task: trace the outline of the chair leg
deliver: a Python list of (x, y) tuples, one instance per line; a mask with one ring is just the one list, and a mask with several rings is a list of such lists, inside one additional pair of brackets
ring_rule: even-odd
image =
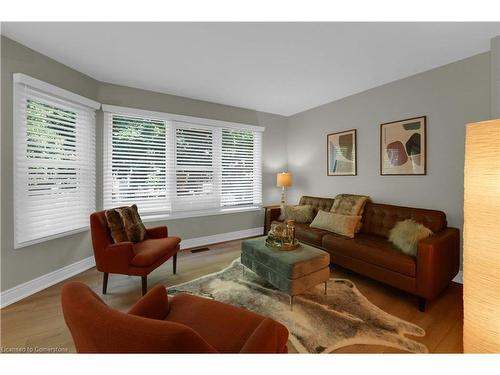
[(141, 277), (142, 285), (142, 295), (145, 295), (147, 292), (147, 276), (143, 276)]
[(176, 274), (177, 264), (177, 254), (178, 253), (174, 254), (173, 259), (173, 272), (174, 276)]
[(103, 292), (101, 293), (106, 294), (107, 290), (107, 286), (108, 282), (109, 273), (103, 273)]
[(422, 297), (418, 297), (418, 305), (419, 311), (424, 312), (425, 312), (426, 303), (426, 299)]

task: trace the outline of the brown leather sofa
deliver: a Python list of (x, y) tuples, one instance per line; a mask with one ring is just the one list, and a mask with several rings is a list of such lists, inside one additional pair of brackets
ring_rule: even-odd
[(127, 314), (108, 307), (86, 284), (71, 281), (63, 286), (61, 296), (62, 307), (65, 321), (71, 333), (78, 353), (287, 353), (288, 329), (280, 323), (247, 310), (209, 299), (187, 294), (179, 294), (169, 298), (164, 286), (158, 285), (153, 288), (134, 305)]
[[(419, 310), (424, 311), (426, 301), (434, 298), (447, 287), (449, 283), (457, 274), (459, 270), (460, 244), (459, 229), (448, 227), (445, 214), (441, 211), (397, 206), (367, 202), (362, 215), (362, 227), (359, 233), (352, 239), (324, 230), (312, 228), (307, 224), (296, 224), (296, 236), (300, 241), (327, 251), (330, 255), (331, 263), (336, 264), (413, 294), (419, 297)], [(388, 241), (389, 232), (397, 222), (406, 219), (412, 219), (432, 230), (434, 234), (419, 242), (416, 259), (396, 249), (392, 243)], [(303, 196), (298, 204), (314, 206), (316, 210), (330, 210), (335, 199)], [(265, 227), (266, 233), (271, 223), (279, 219), (280, 207), (267, 209)]]

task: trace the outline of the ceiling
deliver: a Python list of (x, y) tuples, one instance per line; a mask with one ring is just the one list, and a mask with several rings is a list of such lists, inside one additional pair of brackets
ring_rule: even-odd
[(489, 50), (491, 38), (500, 34), (500, 23), (139, 23), (60, 23), (50, 22), (19, 23), (2, 23), (2, 34), (83, 73), (101, 81), (288, 116), (356, 93)]

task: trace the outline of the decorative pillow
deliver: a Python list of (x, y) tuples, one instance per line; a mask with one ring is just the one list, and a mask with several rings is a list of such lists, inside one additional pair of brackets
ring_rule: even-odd
[(114, 242), (114, 243), (118, 243), (128, 241), (128, 238), (124, 228), (122, 219), (120, 214), (117, 209), (111, 209), (105, 211), (105, 215), (109, 229), (110, 229), (111, 236)]
[(403, 221), (399, 221), (391, 230), (389, 236), (389, 240), (399, 249), (406, 254), (415, 257), (417, 253), (418, 242), (423, 239), (433, 234), (433, 232), (422, 224), (418, 223), (411, 219), (408, 219)]
[[(344, 215), (362, 216), (366, 202), (368, 201), (369, 197), (360, 195), (344, 194), (338, 194), (335, 198), (330, 211), (331, 212)], [(355, 231), (357, 234), (360, 230), (362, 225), (360, 221)]]
[(321, 229), (329, 231), (352, 238), (354, 238), (356, 229), (361, 220), (361, 216), (345, 215), (328, 212), (320, 210), (309, 227)]
[(129, 241), (136, 243), (141, 241), (146, 238), (146, 229), (138, 213), (137, 207), (134, 203), (134, 205), (117, 209), (120, 213), (125, 231)]
[(297, 206), (284, 205), (281, 209), (282, 215), (281, 213), (280, 220), (293, 220), (297, 223), (310, 223), (314, 218), (314, 207), (310, 205), (295, 205)]

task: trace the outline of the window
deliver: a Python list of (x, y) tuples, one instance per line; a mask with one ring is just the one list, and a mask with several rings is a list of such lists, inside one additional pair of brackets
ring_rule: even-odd
[(222, 206), (234, 206), (257, 205), (262, 202), (261, 189), (262, 184), (260, 159), (253, 156), (262, 154), (261, 138), (260, 133), (255, 133), (245, 130), (222, 129), (222, 177), (221, 200)]
[(67, 233), (88, 228), (88, 218), (90, 213), (95, 210), (95, 113), (98, 103), (21, 74), (14, 74), (15, 91), (14, 136), (15, 157), (14, 166), (14, 186), (15, 248), (21, 247)]
[(119, 115), (110, 115), (105, 113), (105, 127), (110, 130), (105, 132), (105, 144), (110, 146), (105, 150), (104, 177), (103, 189), (104, 193), (104, 207), (114, 207), (128, 205), (136, 203), (144, 213), (153, 212), (170, 211), (169, 202), (167, 197), (166, 184), (166, 133), (167, 129), (165, 121), (154, 119), (148, 119)]
[(172, 214), (177, 212), (212, 211), (236, 208), (253, 207), (261, 205), (262, 199), (261, 155), (262, 151), (262, 128), (253, 126), (153, 112), (103, 105), (105, 113), (104, 208), (136, 203), (143, 214)]
[(216, 139), (220, 138), (220, 133), (219, 129), (202, 128), (198, 126), (188, 124), (184, 125), (175, 124), (175, 195), (173, 198), (174, 210), (178, 211), (195, 210), (199, 210), (217, 207), (219, 206), (219, 179), (217, 155), (219, 154)]

